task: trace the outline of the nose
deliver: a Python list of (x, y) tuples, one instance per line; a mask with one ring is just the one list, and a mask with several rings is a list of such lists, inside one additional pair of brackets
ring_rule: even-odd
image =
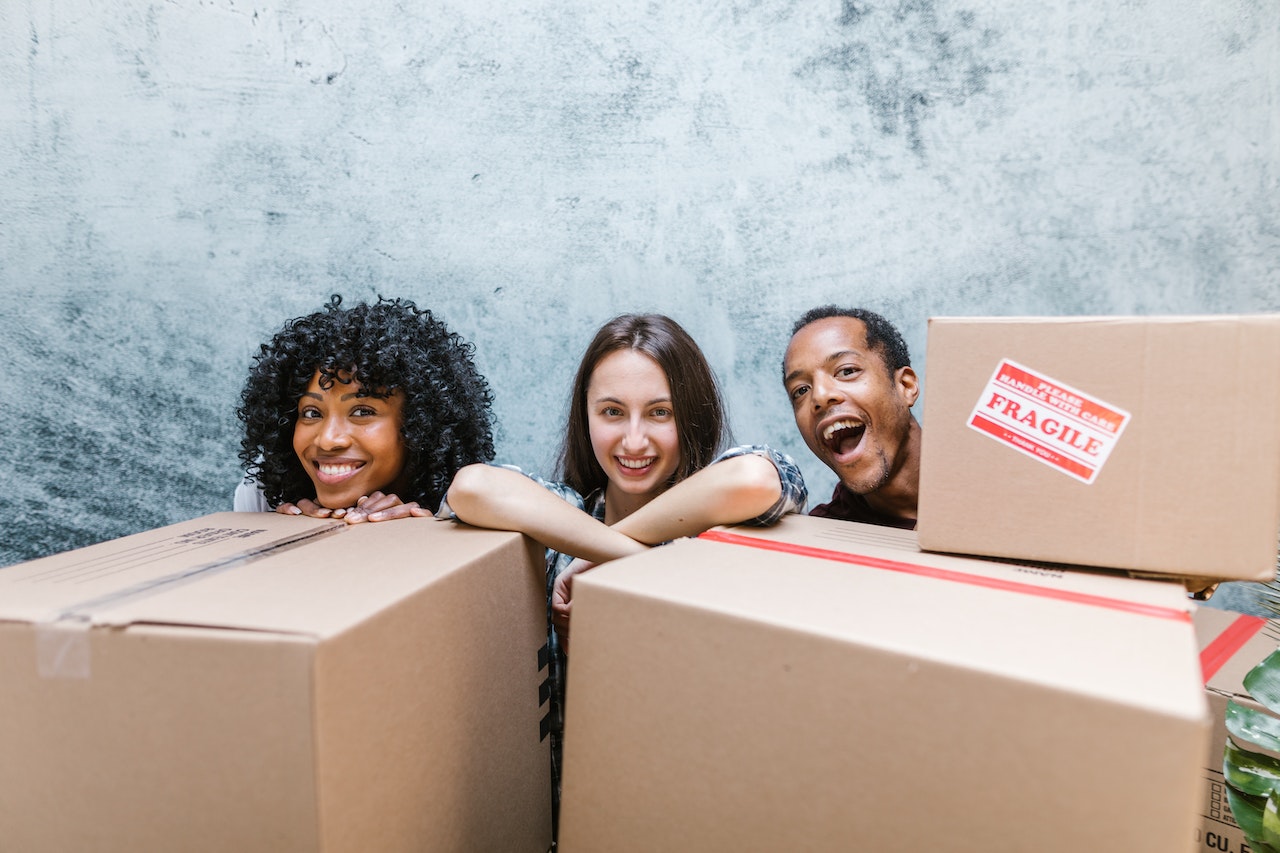
[(838, 384), (830, 377), (819, 375), (813, 379), (810, 395), (811, 403), (815, 412), (821, 411), (825, 408), (842, 401), (843, 396)]
[(349, 445), (350, 439), (346, 419), (334, 416), (325, 418), (316, 436), (316, 443), (319, 448), (327, 451), (344, 448)]
[(630, 419), (623, 437), (622, 448), (627, 455), (641, 455), (647, 446), (647, 437), (643, 419), (637, 416)]

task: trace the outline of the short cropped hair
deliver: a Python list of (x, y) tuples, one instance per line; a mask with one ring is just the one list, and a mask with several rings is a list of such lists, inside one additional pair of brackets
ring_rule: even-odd
[(587, 392), (592, 374), (599, 363), (612, 353), (626, 349), (637, 351), (651, 358), (662, 370), (670, 387), (680, 452), (679, 463), (669, 485), (680, 481), (711, 463), (728, 442), (728, 428), (720, 389), (710, 365), (692, 337), (673, 319), (661, 314), (626, 314), (610, 320), (596, 334), (583, 355), (573, 383), (565, 434), (559, 455), (558, 468), (561, 478), (581, 495), (586, 496), (607, 486), (607, 477), (595, 457), (589, 431)]
[(293, 449), (293, 435), (298, 416), (298, 401), (318, 371), (323, 389), (338, 383), (360, 382), (360, 396), (384, 397), (396, 391), (403, 392), (401, 436), (406, 447), (404, 477), (410, 493), (398, 497), (435, 509), (457, 470), (467, 464), (492, 460), (494, 453), (491, 418), (492, 397), (488, 384), (473, 362), (474, 347), (426, 310), (405, 299), (384, 299), (343, 308), (341, 296), (334, 295), (321, 311), (287, 321), (254, 358), (236, 413), (245, 426), (239, 457), (248, 477), (257, 480), (270, 506), (316, 496), (314, 486)]
[(899, 368), (911, 366), (908, 348), (899, 330), (883, 316), (864, 308), (844, 308), (831, 304), (814, 308), (804, 313), (792, 326), (792, 337), (807, 325), (820, 320), (835, 317), (847, 317), (861, 321), (865, 327), (868, 347), (879, 352), (890, 374), (896, 373)]

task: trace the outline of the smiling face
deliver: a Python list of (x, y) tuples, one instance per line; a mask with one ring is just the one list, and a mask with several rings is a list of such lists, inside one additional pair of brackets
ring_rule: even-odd
[(379, 491), (404, 496), (404, 471), (406, 452), (401, 430), (402, 424), (403, 394), (396, 392), (386, 398), (357, 396), (360, 384), (335, 382), (327, 389), (321, 387), (318, 371), (298, 402), (298, 416), (293, 435), (293, 449), (315, 487), (317, 503), (332, 509), (352, 507), (360, 497)]
[(841, 316), (817, 320), (799, 329), (790, 341), (784, 360), (784, 381), (798, 429), (811, 451), (836, 473), (844, 487), (857, 494), (870, 495), (896, 481), (915, 495), (918, 474), (918, 430), (910, 410), (920, 393), (916, 376), (909, 366), (890, 373), (880, 352), (868, 346), (863, 321)]
[(666, 489), (680, 462), (679, 442), (670, 386), (662, 369), (648, 356), (635, 350), (620, 349), (601, 359), (592, 372), (586, 395), (588, 428), (595, 457), (607, 477), (606, 506), (611, 516), (623, 517)]

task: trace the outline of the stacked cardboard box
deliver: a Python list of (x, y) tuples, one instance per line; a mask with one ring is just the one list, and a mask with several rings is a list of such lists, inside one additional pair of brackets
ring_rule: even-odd
[[(1225, 580), (1265, 581), (1275, 577), (1280, 499), (1280, 315), (1202, 317), (1086, 318), (934, 318), (929, 327), (929, 392), (926, 403), (919, 523), (920, 544), (931, 550), (1124, 569), (1136, 576), (1179, 576), (1193, 589)], [(1205, 774), (1206, 794), (1198, 841), (1204, 848), (1242, 853), (1249, 849), (1225, 802), (1222, 771), (1226, 698), (1239, 690), (1244, 673), (1264, 657), (1259, 638), (1230, 659), (1207, 662), (1226, 665), (1209, 688), (1215, 733)], [(1247, 621), (1206, 607), (1196, 618), (1201, 635), (1234, 623), (1236, 638)]]
[(1226, 579), (1262, 580), (1274, 576), (1280, 511), (1280, 316), (1278, 317), (936, 319), (930, 323), (918, 543), (913, 534), (793, 517), (770, 532), (736, 530), (603, 567), (576, 582), (561, 840), (564, 850), (902, 850), (1189, 851), (1195, 841), (1208, 719), (1184, 585), (1195, 590)]
[(1135, 573), (1213, 580), (1269, 580), (1275, 573), (1280, 504), (1280, 315), (1246, 316), (1105, 318), (938, 318), (930, 319), (918, 531), (922, 548), (929, 550), (1129, 570)]
[(0, 570), (0, 849), (19, 851), (477, 851), (545, 853), (550, 843), (549, 754), (541, 733), (545, 598), (541, 550), (516, 534), (462, 529), (425, 518), (362, 526), (268, 514), (224, 513)]
[[(1262, 618), (1205, 607), (1194, 613), (1195, 628), (1201, 651), (1202, 674), (1213, 726), (1202, 774), (1201, 824), (1196, 833), (1197, 850), (1231, 853), (1250, 853), (1251, 847), (1232, 813), (1226, 794), (1226, 784), (1223, 771), (1224, 753), (1228, 735), (1225, 724), (1226, 708), (1229, 700), (1250, 708), (1263, 710), (1244, 687), (1245, 675), (1280, 645), (1280, 633), (1275, 625)], [(1245, 745), (1247, 749), (1258, 750), (1255, 745)]]
[(1168, 853), (1191, 848), (1208, 723), (1186, 595), (1178, 584), (922, 553), (909, 532), (791, 515), (775, 528), (721, 530), (602, 567), (576, 580), (560, 843), (564, 853), (647, 851), (907, 850)]

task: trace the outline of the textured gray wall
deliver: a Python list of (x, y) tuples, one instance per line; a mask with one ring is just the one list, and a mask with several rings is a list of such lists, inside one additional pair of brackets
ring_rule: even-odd
[(927, 315), (953, 313), (1154, 313), (1280, 310), (1280, 138), (1277, 127), (1280, 20), (1274, 0), (1052, 0), (1036, 4), (969, 0), (872, 0), (610, 3), (597, 0), (469, 0), (465, 3), (315, 0), (0, 0), (0, 354), (3, 358), (3, 564), (229, 507), (237, 474), (234, 405), (253, 348), (286, 318), (317, 309), (329, 293), (405, 295), (431, 307), (475, 343), (498, 400), (501, 458), (545, 469), (577, 355), (598, 323), (621, 310), (664, 310), (685, 324), (703, 344), (727, 388), (738, 439), (776, 443), (796, 454), (820, 497), (834, 482), (797, 439), (777, 371), (790, 320), (822, 301), (868, 304), (900, 322), (921, 364)]

